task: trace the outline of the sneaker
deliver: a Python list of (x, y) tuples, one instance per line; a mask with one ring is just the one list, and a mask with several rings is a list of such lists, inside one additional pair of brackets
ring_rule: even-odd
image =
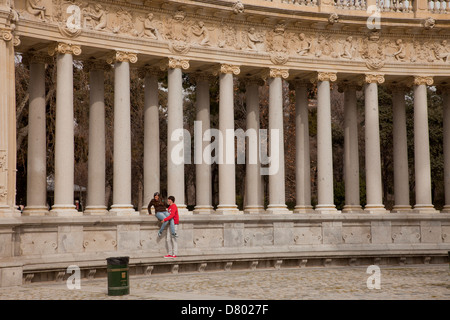
[(176, 255), (172, 255), (171, 258), (177, 258), (177, 256)]
[(177, 235), (179, 234), (175, 233), (171, 235), (176, 238), (179, 236)]
[(173, 258), (173, 256), (171, 255), (165, 255), (164, 258)]
[(161, 237), (162, 233), (160, 232), (158, 232), (158, 237)]

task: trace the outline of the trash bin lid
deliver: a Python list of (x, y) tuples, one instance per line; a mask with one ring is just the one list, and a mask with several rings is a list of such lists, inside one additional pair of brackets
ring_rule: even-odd
[(121, 265), (128, 264), (129, 260), (129, 257), (111, 257), (106, 259), (108, 265)]

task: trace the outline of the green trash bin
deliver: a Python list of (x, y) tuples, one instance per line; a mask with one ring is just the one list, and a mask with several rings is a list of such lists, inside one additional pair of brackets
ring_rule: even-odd
[(107, 259), (107, 266), (108, 288), (108, 296), (118, 296), (125, 295), (129, 294), (129, 268), (128, 264), (129, 260), (129, 257), (112, 257)]

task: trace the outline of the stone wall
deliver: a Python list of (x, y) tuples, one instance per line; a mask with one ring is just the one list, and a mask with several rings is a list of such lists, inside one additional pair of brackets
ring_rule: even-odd
[[(208, 263), (220, 269), (240, 268), (244, 265), (251, 269), (260, 266), (278, 267), (282, 265), (301, 266), (310, 263), (314, 265), (347, 264), (354, 265), (357, 259), (365, 259), (366, 263), (373, 263), (387, 257), (395, 258), (395, 263), (407, 263), (407, 257), (416, 263), (445, 262), (450, 248), (450, 217), (438, 214), (389, 214), (385, 215), (347, 214), (324, 215), (308, 214), (264, 215), (192, 215), (182, 216), (179, 231), (179, 257), (176, 263), (181, 263), (185, 270), (205, 269)], [(0, 271), (0, 282), (2, 286), (17, 285), (25, 282), (63, 279), (67, 266), (75, 264), (84, 270), (86, 277), (97, 275), (105, 275), (106, 257), (128, 255), (135, 273), (151, 273), (154, 267), (162, 272), (164, 263), (166, 271), (173, 272), (173, 261), (169, 266), (162, 257), (166, 252), (165, 237), (157, 238), (159, 226), (154, 216), (136, 215), (129, 217), (95, 216), (73, 217), (26, 217), (0, 220)]]

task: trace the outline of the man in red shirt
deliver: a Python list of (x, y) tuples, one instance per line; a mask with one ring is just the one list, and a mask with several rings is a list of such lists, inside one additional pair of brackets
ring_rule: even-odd
[(167, 258), (176, 258), (178, 249), (177, 243), (177, 239), (178, 235), (177, 235), (179, 220), (178, 209), (175, 203), (175, 199), (174, 196), (169, 196), (168, 199), (169, 209), (168, 207), (169, 216), (164, 219), (163, 221), (165, 222), (171, 220), (169, 219), (173, 219), (175, 230), (175, 235), (169, 232), (167, 232), (166, 240), (167, 242), (169, 254), (164, 257)]

